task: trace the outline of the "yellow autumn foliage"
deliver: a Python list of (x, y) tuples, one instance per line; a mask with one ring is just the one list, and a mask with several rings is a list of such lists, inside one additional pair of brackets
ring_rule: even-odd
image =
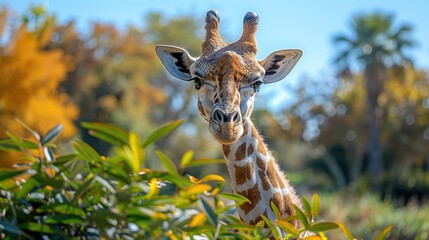
[[(64, 129), (61, 137), (66, 138), (71, 137), (76, 131), (73, 121), (77, 118), (79, 110), (78, 107), (70, 102), (67, 95), (58, 92), (59, 85), (63, 80), (70, 69), (66, 55), (60, 50), (44, 50), (42, 42), (43, 40), (33, 33), (26, 30), (25, 25), (22, 25), (11, 38), (8, 45), (4, 46), (0, 54), (0, 138), (5, 137), (7, 132), (22, 136), (29, 136), (29, 132), (26, 131), (23, 126), (15, 120), (18, 119), (26, 124), (31, 128), (43, 134), (58, 124), (64, 124)], [(5, 162), (3, 160), (0, 165), (4, 166)]]
[(42, 50), (38, 43), (37, 38), (32, 34), (21, 28), (12, 41), (5, 53), (0, 58), (0, 120), (3, 124), (0, 127), (0, 136), (5, 136), (5, 131), (9, 131), (19, 135), (25, 135), (25, 130), (14, 120), (17, 118), (24, 122), (37, 131), (44, 133), (56, 125), (60, 123), (64, 125), (64, 130), (63, 137), (70, 137), (76, 130), (72, 122), (77, 117), (78, 111), (78, 107), (70, 103), (66, 95), (58, 93), (57, 89), (60, 83), (64, 78), (68, 69), (66, 56), (59, 50), (52, 50), (46, 51)]

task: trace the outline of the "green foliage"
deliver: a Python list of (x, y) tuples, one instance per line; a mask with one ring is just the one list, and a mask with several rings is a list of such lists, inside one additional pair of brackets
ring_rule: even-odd
[[(353, 239), (353, 235), (358, 239), (373, 239), (380, 238), (390, 231), (387, 239), (419, 240), (428, 239), (429, 235), (429, 225), (427, 220), (429, 219), (429, 206), (419, 206), (414, 203), (410, 203), (404, 207), (397, 207), (389, 201), (380, 201), (378, 195), (365, 193), (367, 194), (360, 195), (350, 192), (343, 193), (321, 194), (321, 201), (330, 204), (321, 208), (322, 215), (328, 219), (333, 218), (343, 221), (343, 224), (338, 223), (343, 232), (347, 232), (347, 239)], [(344, 239), (328, 232), (327, 234), (330, 239)], [(350, 230), (343, 229), (345, 224)], [(393, 228), (388, 227), (393, 225)]]
[[(109, 156), (102, 156), (88, 144), (80, 140), (76, 140), (71, 143), (76, 153), (61, 155), (52, 141), (60, 134), (62, 127), (57, 126), (41, 137), (34, 131), (29, 129), (35, 140), (21, 139), (10, 134), (10, 138), (0, 141), (1, 150), (25, 152), (34, 161), (24, 168), (4, 170), (0, 171), (0, 204), (3, 209), (0, 221), (1, 238), (12, 239), (72, 239), (85, 238), (130, 239), (180, 239), (200, 236), (210, 239), (263, 239), (270, 237), (285, 239), (326, 239), (324, 232), (338, 228), (339, 224), (332, 222), (316, 222), (320, 207), (319, 197), (314, 195), (311, 203), (304, 197), (304, 211), (295, 206), (296, 215), (281, 220), (277, 206), (270, 204), (279, 219), (274, 222), (262, 215), (264, 221), (255, 226), (245, 224), (232, 213), (231, 209), (250, 200), (238, 194), (220, 192), (225, 181), (223, 177), (211, 173), (199, 179), (193, 176), (182, 174), (186, 168), (196, 163), (217, 164), (222, 162), (216, 159), (193, 159), (193, 151), (186, 152), (182, 157), (179, 169), (170, 158), (160, 151), (156, 151), (156, 155), (163, 165), (166, 171), (157, 171), (143, 167), (144, 163), (153, 159), (145, 159), (144, 151), (148, 145), (153, 143), (184, 122), (180, 120), (169, 123), (155, 130), (143, 140), (136, 134), (111, 125), (99, 123), (84, 123), (83, 125), (95, 137), (114, 145), (116, 154)], [(224, 206), (223, 200), (234, 200), (236, 205)], [(384, 238), (391, 229), (386, 229), (380, 233), (380, 239)], [(343, 225), (340, 225), (346, 236), (350, 236)], [(310, 231), (316, 235), (303, 238)], [(291, 222), (298, 222), (297, 226)]]

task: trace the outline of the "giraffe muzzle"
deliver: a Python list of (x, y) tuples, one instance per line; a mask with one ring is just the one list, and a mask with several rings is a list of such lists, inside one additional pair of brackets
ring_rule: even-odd
[(240, 111), (236, 110), (230, 111), (225, 111), (219, 108), (218, 109), (214, 109), (212, 113), (212, 120), (218, 123), (219, 124), (239, 124), (241, 121), (241, 116)]
[(217, 108), (212, 111), (211, 119), (209, 124), (209, 128), (211, 133), (218, 142), (225, 144), (229, 144), (234, 142), (238, 140), (242, 136), (243, 130), (242, 121), (242, 117), (240, 111), (234, 108), (232, 111), (226, 111), (220, 108)]

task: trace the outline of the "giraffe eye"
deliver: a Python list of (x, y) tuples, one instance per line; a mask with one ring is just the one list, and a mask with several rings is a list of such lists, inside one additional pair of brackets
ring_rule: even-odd
[(195, 89), (199, 90), (201, 87), (203, 83), (202, 82), (200, 78), (196, 77), (192, 79), (194, 81)]
[(262, 85), (263, 81), (259, 80), (260, 81), (256, 81), (252, 83), (252, 86), (255, 92), (258, 92), (261, 85)]

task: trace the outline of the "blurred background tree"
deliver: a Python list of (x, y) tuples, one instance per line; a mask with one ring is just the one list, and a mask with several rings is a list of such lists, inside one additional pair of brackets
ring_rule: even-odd
[[(76, 134), (76, 128), (73, 122), (78, 116), (79, 108), (69, 99), (68, 95), (57, 91), (60, 84), (70, 67), (70, 60), (61, 49), (48, 50), (44, 49), (52, 33), (52, 27), (55, 23), (55, 19), (39, 7), (32, 7), (24, 17), (24, 21), (13, 29), (11, 38), (7, 44), (1, 47), (0, 56), (0, 74), (1, 78), (0, 85), (0, 137), (5, 137), (6, 131), (23, 136), (29, 136), (23, 127), (15, 120), (18, 119), (31, 126), (38, 131), (45, 132), (59, 123), (64, 125), (64, 138), (68, 138)], [(5, 33), (5, 29), (8, 18), (8, 9), (2, 8), (1, 15), (0, 33)], [(10, 165), (11, 161), (0, 161), (1, 166)], [(5, 155), (0, 157), (8, 159), (11, 157)]]
[(364, 77), (367, 103), (368, 129), (368, 168), (370, 176), (379, 176), (384, 170), (380, 139), (382, 111), (380, 111), (379, 100), (380, 95), (384, 90), (384, 86), (388, 76), (387, 75), (388, 68), (394, 66), (398, 69), (411, 61), (405, 52), (406, 48), (413, 47), (414, 43), (410, 38), (409, 34), (412, 30), (412, 27), (408, 25), (402, 25), (396, 30), (393, 25), (393, 16), (380, 13), (375, 13), (368, 15), (360, 15), (354, 16), (351, 25), (351, 36), (343, 35), (339, 35), (334, 38), (334, 44), (345, 46), (338, 54), (334, 62), (341, 66), (340, 73), (345, 77), (351, 72), (350, 67), (351, 61), (357, 61)]
[[(409, 51), (416, 43), (412, 39), (413, 28), (409, 24), (396, 23), (392, 15), (380, 12), (355, 15), (346, 31), (333, 37), (333, 43), (340, 49), (334, 55), (333, 70), (338, 71), (338, 75), (303, 76), (298, 82), (287, 85), (285, 91), (295, 100), (289, 105), (284, 104), (278, 109), (267, 108), (265, 104), (269, 93), (258, 96), (258, 104), (252, 117), (278, 160), (300, 192), (333, 192), (338, 201), (351, 192), (358, 195), (376, 187), (376, 197), (368, 197), (372, 201), (378, 197), (389, 199), (402, 206), (417, 199), (420, 204), (428, 203), (429, 195), (429, 83), (428, 69), (413, 67)], [(78, 28), (75, 21), (60, 22), (42, 6), (34, 6), (18, 17), (4, 6), (0, 13), (0, 37), (9, 41), (0, 41), (0, 139), (8, 132), (25, 136), (24, 128), (14, 119), (19, 119), (42, 134), (60, 122), (64, 125), (63, 139), (81, 137), (106, 156), (112, 150), (79, 127), (82, 121), (111, 122), (144, 137), (159, 124), (180, 118), (186, 118), (187, 122), (171, 135), (158, 142), (154, 147), (163, 151), (177, 163), (186, 150), (193, 149), (196, 157), (223, 158), (220, 149), (207, 130), (207, 125), (196, 110), (196, 96), (193, 85), (173, 78), (165, 72), (154, 52), (155, 44), (169, 44), (184, 47), (194, 56), (198, 56), (201, 42), (202, 21), (189, 16), (167, 18), (158, 12), (145, 15), (142, 26), (130, 25), (121, 28), (111, 23), (91, 22), (85, 31)], [(225, 166), (219, 165), (208, 169), (204, 167), (187, 170), (197, 177), (208, 172), (221, 174), (227, 179)], [(5, 166), (16, 160), (17, 156), (0, 155), (0, 165)], [(345, 208), (355, 203), (353, 196), (337, 205)], [(155, 168), (160, 164), (151, 160), (150, 167)], [(364, 220), (370, 216), (359, 216)]]
[[(411, 27), (403, 24), (393, 31), (391, 15), (375, 14), (355, 16), (352, 26), (352, 36), (337, 35), (334, 39), (334, 44), (345, 43), (345, 49), (338, 53), (334, 62), (341, 71), (337, 78), (304, 79), (289, 90), (296, 100), (294, 104), (272, 118), (264, 131), (268, 133), (267, 139), (274, 139), (283, 145), (300, 140), (301, 158), (310, 167), (323, 175), (328, 174), (329, 179), (322, 177), (312, 183), (314, 187), (329, 186), (342, 189), (363, 179), (370, 180), (367, 185), (380, 191), (391, 191), (392, 185), (398, 185), (398, 182), (391, 182), (387, 188), (385, 178), (405, 178), (413, 179), (414, 171), (427, 171), (429, 167), (429, 156), (426, 147), (429, 142), (428, 118), (429, 114), (428, 98), (429, 82), (427, 71), (415, 68), (410, 64), (411, 60), (405, 54), (404, 48), (415, 45), (410, 39)], [(428, 198), (428, 187), (418, 186), (415, 190)], [(283, 152), (281, 158), (288, 159), (290, 154)], [(327, 181), (335, 184), (330, 185)]]
[[(189, 149), (209, 148), (211, 141), (209, 134), (197, 134), (205, 125), (200, 120), (195, 107), (188, 107), (193, 104), (193, 85), (173, 78), (166, 74), (154, 51), (155, 45), (159, 43), (177, 45), (187, 48), (193, 55), (198, 56), (201, 37), (197, 34), (201, 27), (194, 18), (185, 16), (174, 19), (166, 19), (161, 14), (153, 13), (145, 17), (145, 27), (131, 26), (119, 30), (115, 25), (98, 22), (92, 22), (87, 33), (80, 31), (73, 20), (61, 24), (41, 6), (34, 6), (18, 22), (15, 18), (9, 26), (12, 32), (17, 32), (9, 42), (15, 52), (9, 50), (7, 54), (22, 54), (26, 58), (30, 58), (28, 47), (34, 46), (34, 51), (40, 59), (31, 59), (26, 62), (6, 56), (2, 58), (1, 70), (10, 77), (1, 80), (5, 94), (1, 94), (2, 104), (0, 108), (6, 123), (0, 131), (4, 134), (6, 130), (18, 134), (22, 134), (12, 126), (20, 126), (15, 119), (19, 119), (38, 131), (44, 132), (51, 128), (47, 123), (62, 123), (66, 125), (66, 131), (63, 137), (68, 138), (74, 135), (81, 122), (111, 122), (144, 135), (164, 122), (186, 117), (188, 120), (181, 131), (177, 131), (173, 137), (166, 138), (157, 143), (156, 147), (165, 149), (180, 156)], [(90, 136), (88, 132), (80, 130), (81, 137), (92, 144), (101, 153), (107, 155), (110, 150), (108, 145)], [(43, 102), (40, 96), (36, 98), (39, 91), (56, 98), (54, 102)], [(7, 25), (7, 9), (2, 10), (2, 27)], [(11, 67), (5, 64), (15, 65), (20, 69), (20, 75), (10, 71)], [(22, 87), (11, 83), (16, 81), (28, 84)], [(210, 152), (217, 156), (220, 151), (216, 149)], [(22, 35), (28, 37), (23, 40), (15, 39)], [(188, 141), (189, 137), (198, 138), (194, 141)], [(29, 31), (27, 35), (17, 33)], [(34, 41), (33, 45), (24, 42)]]

